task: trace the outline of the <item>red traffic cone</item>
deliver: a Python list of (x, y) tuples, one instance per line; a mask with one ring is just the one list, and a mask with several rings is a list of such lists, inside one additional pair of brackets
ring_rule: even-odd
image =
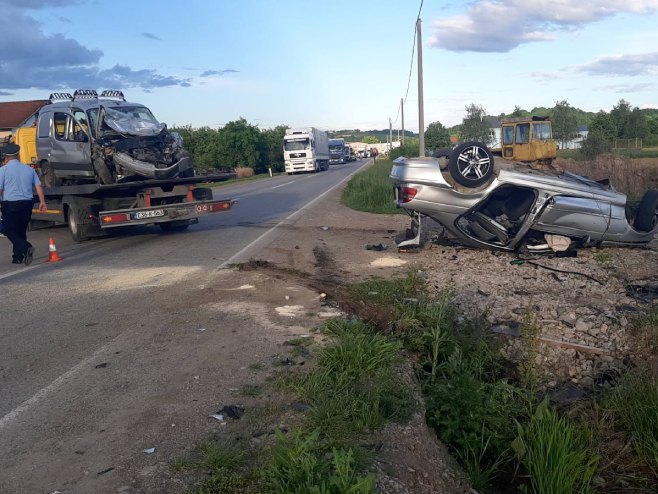
[(51, 236), (49, 239), (49, 257), (47, 261), (48, 262), (55, 262), (60, 261), (63, 259), (58, 254), (54, 240)]

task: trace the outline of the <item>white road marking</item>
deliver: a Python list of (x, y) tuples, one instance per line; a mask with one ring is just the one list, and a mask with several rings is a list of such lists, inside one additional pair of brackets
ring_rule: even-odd
[(0, 419), (0, 430), (1, 430), (22, 414), (48, 396), (51, 392), (55, 391), (70, 380), (73, 376), (84, 369), (85, 367), (93, 365), (94, 361), (99, 359), (100, 355), (105, 352), (106, 348), (113, 343), (118, 337), (105, 345), (95, 352), (89, 357), (83, 360), (66, 372), (58, 377), (47, 386), (41, 389), (30, 398), (8, 413)]

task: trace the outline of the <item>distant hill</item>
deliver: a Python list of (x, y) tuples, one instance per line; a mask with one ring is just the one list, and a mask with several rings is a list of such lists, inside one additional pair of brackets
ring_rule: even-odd
[[(329, 138), (343, 138), (348, 142), (363, 142), (363, 138), (367, 136), (372, 137), (383, 143), (388, 142), (389, 134), (389, 129), (381, 130), (368, 130), (364, 131), (357, 129), (349, 129), (347, 130), (329, 131)], [(418, 137), (418, 134), (405, 129), (405, 138), (410, 137)], [(392, 133), (394, 142), (398, 140), (398, 129), (393, 129)]]

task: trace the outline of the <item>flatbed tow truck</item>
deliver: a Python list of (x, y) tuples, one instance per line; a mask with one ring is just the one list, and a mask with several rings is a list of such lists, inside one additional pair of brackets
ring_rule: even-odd
[(67, 223), (73, 239), (77, 242), (106, 235), (112, 228), (139, 225), (157, 225), (164, 231), (184, 230), (191, 224), (197, 224), (199, 217), (212, 213), (230, 210), (237, 201), (232, 199), (214, 199), (212, 190), (199, 184), (225, 181), (235, 177), (234, 172), (208, 176), (198, 176), (161, 180), (153, 179), (101, 185), (92, 183), (86, 184), (44, 187), (47, 210), (41, 213), (36, 207), (32, 213), (31, 230)]

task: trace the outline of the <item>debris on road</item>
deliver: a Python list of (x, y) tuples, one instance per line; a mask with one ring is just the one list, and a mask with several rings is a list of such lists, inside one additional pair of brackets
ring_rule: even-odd
[(149, 454), (153, 454), (156, 450), (156, 448), (154, 447), (150, 448), (148, 448), (143, 450), (143, 452)]
[(226, 405), (216, 413), (219, 414), (223, 414), (232, 419), (240, 419), (243, 415), (245, 411), (243, 407), (236, 405)]
[(367, 244), (366, 247), (367, 250), (376, 251), (384, 251), (388, 249), (388, 245), (384, 243), (380, 243), (378, 244)]

